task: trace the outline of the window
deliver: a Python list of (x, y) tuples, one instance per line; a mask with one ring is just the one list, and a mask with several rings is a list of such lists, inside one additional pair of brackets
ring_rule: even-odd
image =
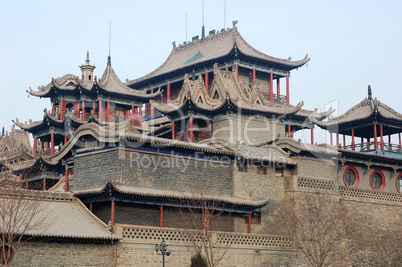
[(383, 190), (385, 186), (385, 178), (383, 174), (380, 170), (374, 170), (370, 176), (370, 181), (371, 187), (375, 190)]
[(358, 172), (354, 167), (350, 166), (349, 166), (345, 169), (344, 174), (344, 184), (350, 187), (357, 187), (359, 183), (359, 176)]
[(284, 170), (280, 168), (275, 168), (275, 175), (279, 177), (283, 177), (283, 172)]
[(246, 162), (242, 161), (244, 162), (239, 161), (238, 164), (238, 171), (241, 172), (247, 172), (247, 166)]
[(396, 180), (396, 184), (397, 190), (399, 193), (402, 193), (402, 174), (399, 174), (399, 175)]
[(267, 174), (267, 170), (266, 167), (258, 166), (257, 169), (257, 174), (266, 175)]

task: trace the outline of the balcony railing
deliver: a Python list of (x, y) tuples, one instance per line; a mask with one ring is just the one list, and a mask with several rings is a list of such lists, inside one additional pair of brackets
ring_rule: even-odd
[[(131, 243), (152, 244), (159, 242), (164, 238), (166, 242), (170, 245), (188, 246), (190, 244), (189, 237), (192, 233), (187, 230), (172, 228), (165, 228), (144, 226), (140, 226), (120, 224), (116, 224), (113, 228), (115, 234), (121, 237), (123, 242)], [(273, 248), (277, 249), (287, 249), (292, 248), (292, 241), (290, 237), (269, 235), (241, 233), (228, 232), (214, 231), (212, 239), (215, 247), (221, 247), (246, 248), (255, 249)]]
[[(376, 149), (374, 140), (369, 142), (359, 143), (342, 146), (340, 146), (341, 148), (361, 152), (367, 152), (382, 151), (381, 143), (379, 140), (377, 143), (377, 149)], [(402, 152), (402, 146), (400, 145), (389, 143), (385, 143), (383, 144), (384, 148), (384, 152), (394, 153), (401, 154)]]
[[(273, 94), (273, 101), (276, 102), (286, 103), (286, 95), (279, 95), (279, 101), (278, 98), (278, 94)], [(262, 93), (269, 102), (270, 100), (271, 93), (266, 92), (262, 92)]]

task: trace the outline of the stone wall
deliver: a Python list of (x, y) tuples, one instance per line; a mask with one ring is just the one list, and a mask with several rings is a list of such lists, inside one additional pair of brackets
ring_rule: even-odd
[(111, 246), (103, 243), (73, 243), (60, 241), (54, 242), (41, 241), (39, 242), (25, 242), (15, 254), (15, 258), (13, 261), (12, 266), (25, 267), (44, 267), (87, 266), (87, 267), (94, 266), (111, 266), (111, 260), (110, 256)]

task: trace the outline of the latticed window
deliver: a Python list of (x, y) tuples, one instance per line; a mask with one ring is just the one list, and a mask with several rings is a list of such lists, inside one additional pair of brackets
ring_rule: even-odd
[(355, 172), (351, 169), (348, 169), (345, 173), (345, 181), (348, 186), (352, 186), (355, 185), (356, 181), (356, 176)]
[(373, 173), (371, 177), (371, 184), (374, 189), (382, 189), (383, 185), (383, 177), (378, 173)]
[(397, 179), (396, 183), (397, 189), (399, 193), (402, 193), (402, 175), (400, 175)]

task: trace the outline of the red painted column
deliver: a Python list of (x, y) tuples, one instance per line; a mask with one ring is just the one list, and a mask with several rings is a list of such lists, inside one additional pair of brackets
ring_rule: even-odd
[(132, 105), (131, 110), (131, 125), (134, 126), (135, 126), (135, 114), (136, 108), (134, 108), (134, 105)]
[(399, 150), (398, 148), (399, 154), (401, 152), (401, 148), (402, 142), (400, 141), (402, 141), (401, 137), (401, 133), (398, 133), (399, 141)]
[(314, 128), (315, 127), (311, 128), (311, 144), (314, 144)]
[[(154, 111), (153, 106), (149, 104), (151, 111), (151, 116), (150, 114), (151, 117), (154, 116)], [(151, 94), (155, 93), (154, 92), (154, 89), (151, 89)]]
[(238, 82), (239, 79), (239, 70), (238, 65), (235, 66), (236, 72), (236, 78)]
[(98, 110), (99, 118), (99, 119), (102, 123), (103, 116), (102, 107), (102, 103), (101, 99), (99, 99), (99, 103), (98, 108), (99, 112)]
[(67, 135), (65, 133), (64, 140), (64, 146), (67, 142)]
[(380, 124), (380, 134), (381, 138), (380, 136), (381, 140), (381, 151), (384, 152), (384, 147), (383, 132), (383, 126), (384, 125)]
[(163, 225), (163, 205), (160, 205), (160, 226), (162, 229)]
[(228, 67), (225, 67), (225, 71), (229, 71)]
[(110, 122), (110, 102), (108, 99), (107, 104), (107, 122)]
[(29, 187), (28, 186), (28, 181), (26, 181), (25, 184), (25, 188), (27, 191)]
[(207, 94), (209, 94), (209, 74), (207, 71), (205, 74), (205, 86)]
[(37, 140), (35, 137), (34, 142), (34, 159), (36, 159), (37, 155)]
[(167, 84), (167, 99), (168, 101), (171, 100), (171, 85), (169, 84)]
[(273, 73), (270, 73), (270, 101), (273, 102)]
[(55, 150), (54, 141), (54, 133), (51, 133), (51, 155), (54, 155)]
[(42, 190), (45, 191), (46, 191), (46, 177), (44, 177), (43, 180), (43, 186)]
[(331, 132), (330, 134), (330, 144), (332, 147), (333, 143), (333, 137)]
[(378, 149), (377, 136), (377, 132), (376, 123), (374, 123), (374, 143), (376, 153)]
[(290, 104), (290, 97), (289, 82), (289, 76), (287, 76), (286, 79), (286, 98), (287, 104)]
[(113, 227), (115, 223), (115, 200), (111, 200), (111, 229), (113, 233)]
[(251, 233), (251, 213), (249, 213), (248, 216), (248, 233)]
[(142, 127), (142, 103), (139, 108), (139, 126)]
[(256, 79), (256, 71), (257, 70), (253, 69), (252, 76), (252, 84), (255, 85)]
[(68, 165), (66, 161), (65, 176), (65, 192), (68, 192)]
[(85, 120), (85, 102), (83, 99), (81, 105), (82, 103), (82, 122), (86, 121)]
[(209, 219), (210, 215), (208, 207), (206, 210), (206, 227), (208, 231), (209, 229), (209, 225), (210, 217)]
[(60, 99), (60, 120), (63, 120), (64, 118), (64, 103), (63, 99)]
[(355, 148), (354, 133), (354, 129), (352, 129), (352, 149), (354, 152)]
[(175, 140), (175, 121), (172, 121), (172, 127), (171, 125), (172, 129), (172, 140)]
[(277, 82), (277, 101), (280, 102), (280, 80), (278, 77)]
[(193, 117), (191, 114), (190, 119), (190, 142), (193, 143)]
[(346, 146), (346, 137), (344, 133), (343, 138), (343, 147), (345, 150)]
[(93, 205), (91, 201), (89, 206), (90, 212), (93, 212)]

